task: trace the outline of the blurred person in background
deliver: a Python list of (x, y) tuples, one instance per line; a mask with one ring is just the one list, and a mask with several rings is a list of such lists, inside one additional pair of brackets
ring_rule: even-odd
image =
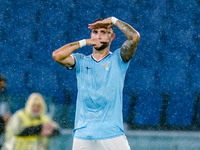
[(10, 118), (6, 127), (6, 137), (5, 142), (2, 148), (2, 150), (47, 150), (48, 148), (49, 138), (60, 134), (59, 128), (57, 123), (56, 123), (52, 120), (46, 115), (46, 104), (44, 99), (42, 95), (38, 93), (32, 93), (29, 97), (25, 105), (25, 108), (18, 111)]
[(1, 74), (0, 75), (0, 148), (1, 148), (4, 142), (5, 138), (5, 127), (11, 115), (10, 110), (10, 102), (8, 94), (7, 96), (7, 91), (6, 87), (7, 81), (6, 77)]
[[(78, 87), (78, 92), (76, 110), (75, 124), (73, 138), (73, 150), (130, 150), (130, 147), (126, 138), (123, 127), (122, 108), (122, 95), (125, 76), (130, 61), (136, 50), (140, 37), (139, 33), (132, 27), (128, 24), (114, 17), (110, 17), (106, 19), (97, 19), (94, 23), (90, 24), (88, 28), (91, 29), (91, 35), (90, 39), (85, 39), (64, 45), (64, 46), (53, 52), (53, 57), (56, 62), (76, 72)], [(111, 43), (115, 37), (115, 34), (113, 29), (113, 25), (123, 32), (127, 39), (120, 48), (119, 48), (112, 53), (110, 50)], [(73, 52), (86, 45), (93, 46), (93, 51), (91, 55), (87, 56), (83, 54)]]

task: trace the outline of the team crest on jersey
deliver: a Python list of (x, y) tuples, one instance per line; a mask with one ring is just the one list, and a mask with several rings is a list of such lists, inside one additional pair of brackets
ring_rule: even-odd
[(104, 66), (106, 71), (108, 71), (109, 67), (107, 66), (111, 63), (109, 62), (105, 64), (100, 64), (103, 66)]

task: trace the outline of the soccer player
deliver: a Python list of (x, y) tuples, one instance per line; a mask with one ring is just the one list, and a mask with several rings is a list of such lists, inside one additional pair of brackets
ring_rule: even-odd
[[(123, 129), (122, 106), (122, 97), (125, 75), (131, 59), (135, 52), (140, 38), (139, 33), (132, 27), (128, 24), (114, 17), (110, 17), (106, 19), (97, 19), (94, 23), (90, 24), (88, 28), (91, 29), (91, 38), (82, 40), (64, 45), (64, 46), (53, 52), (52, 56), (55, 61), (71, 70), (76, 71), (78, 91), (76, 109), (75, 126), (73, 132), (73, 150), (130, 150), (130, 148)], [(120, 48), (116, 50), (112, 53), (110, 50), (111, 43), (115, 37), (113, 26), (114, 25), (123, 32), (127, 39)], [(93, 46), (93, 50), (92, 54), (88, 56), (78, 53), (73, 52), (86, 45)]]

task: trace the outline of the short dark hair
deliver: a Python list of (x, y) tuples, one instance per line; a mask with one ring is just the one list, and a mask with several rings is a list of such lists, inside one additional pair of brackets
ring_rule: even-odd
[(94, 23), (98, 21), (101, 21), (105, 19), (106, 18), (99, 18), (95, 20)]
[[(95, 23), (95, 22), (104, 20), (106, 18), (100, 18), (96, 19), (93, 23)], [(111, 29), (113, 30), (114, 33), (114, 27), (115, 26), (111, 25)]]

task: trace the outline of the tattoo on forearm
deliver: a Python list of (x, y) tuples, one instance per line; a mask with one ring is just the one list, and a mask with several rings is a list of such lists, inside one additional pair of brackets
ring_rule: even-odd
[(137, 45), (139, 41), (138, 34), (138, 32), (128, 24), (119, 20), (116, 25), (125, 35), (128, 39), (128, 40), (124, 42), (121, 48), (121, 50), (120, 54), (122, 58), (122, 59), (124, 62), (128, 62), (131, 59), (135, 52)]
[(130, 43), (130, 41), (128, 40), (124, 42), (121, 48), (120, 54), (122, 58), (123, 61), (126, 62), (127, 62), (131, 59), (135, 52), (136, 49), (135, 46), (136, 48), (135, 44)]
[(125, 35), (129, 40), (133, 40), (134, 38), (135, 36), (136, 38), (137, 31), (128, 24), (124, 22), (120, 21), (119, 21), (117, 25), (117, 26)]
[(78, 42), (74, 42), (76, 43), (72, 43), (69, 45), (70, 47), (80, 44)]

